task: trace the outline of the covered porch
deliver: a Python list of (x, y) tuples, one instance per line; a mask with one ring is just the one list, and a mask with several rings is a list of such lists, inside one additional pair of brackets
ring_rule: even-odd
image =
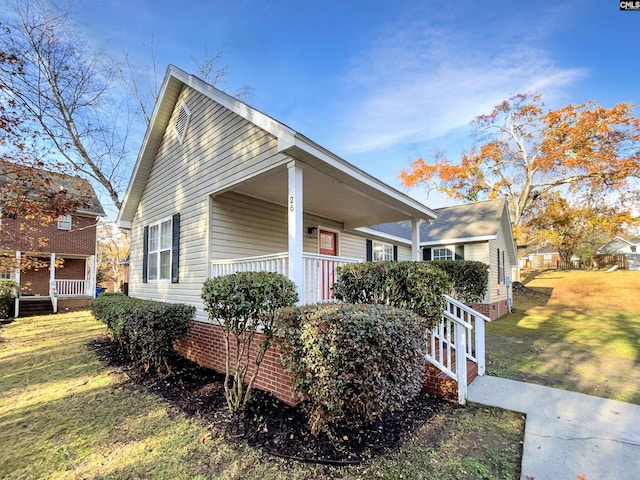
[[(33, 312), (44, 312), (43, 304), (50, 305), (52, 313), (57, 313), (59, 306), (68, 305), (72, 307), (80, 306), (83, 300), (86, 303), (95, 296), (96, 262), (95, 255), (70, 255), (54, 253), (45, 255), (30, 254), (19, 251), (14, 253), (16, 258), (15, 264), (14, 279), (18, 287), (15, 316), (19, 316), (30, 310), (29, 305), (38, 305)], [(27, 256), (37, 261), (24, 261)]]
[[(209, 268), (211, 277), (243, 271), (274, 271), (285, 275), (297, 285), (301, 304), (334, 301), (331, 288), (336, 278), (336, 269), (345, 264), (366, 261), (366, 235), (356, 229), (381, 223), (408, 220), (412, 222), (412, 243), (404, 248), (409, 252), (405, 258), (417, 260), (421, 258), (419, 232), (420, 222), (435, 218), (434, 212), (420, 203), (322, 150), (304, 155), (294, 149), (297, 156), (304, 160), (295, 159), (270, 169), (240, 183), (213, 193), (211, 197), (213, 203), (223, 205), (230, 198), (242, 198), (245, 205), (244, 210), (231, 213), (214, 209), (210, 216), (211, 243)], [(223, 247), (219, 247), (217, 240), (221, 235), (216, 229), (224, 230), (231, 239), (237, 230), (237, 242), (228, 239)], [(236, 217), (228, 222), (231, 226), (223, 225), (220, 217)], [(254, 238), (245, 239), (248, 230)]]

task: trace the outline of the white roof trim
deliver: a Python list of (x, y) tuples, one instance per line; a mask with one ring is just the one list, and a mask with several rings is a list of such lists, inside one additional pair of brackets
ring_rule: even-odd
[(619, 236), (615, 236), (614, 239), (607, 243), (610, 243), (615, 240), (620, 240), (626, 243), (631, 246), (638, 246), (638, 244), (636, 243), (630, 242), (630, 241)]
[(484, 235), (486, 236), (470, 237), (466, 237), (450, 239), (445, 239), (434, 241), (420, 242), (421, 247), (422, 246), (451, 245), (456, 244), (469, 243), (487, 241), (496, 239), (498, 235)]
[(299, 149), (334, 168), (404, 205), (406, 207), (394, 207), (409, 217), (428, 218), (436, 218), (436, 213), (416, 200), (362, 171), (276, 120), (219, 90), (200, 79), (170, 64), (165, 75), (156, 104), (139, 153), (117, 220), (118, 225), (123, 227), (132, 222), (141, 194), (141, 188), (134, 194), (134, 187), (137, 183), (145, 181), (153, 163), (159, 145), (168, 124), (169, 119), (165, 110), (177, 102), (177, 96), (167, 94), (170, 85), (181, 87), (185, 85), (192, 88), (271, 134), (278, 139), (278, 149), (281, 153), (293, 149)]
[(287, 153), (286, 150), (297, 148), (309, 154), (336, 169), (377, 190), (382, 192), (398, 201), (403, 203), (408, 207), (407, 211), (402, 212), (409, 217), (415, 217), (418, 212), (420, 217), (425, 217), (435, 219), (437, 215), (434, 211), (416, 200), (352, 165), (346, 161), (312, 141), (303, 135), (296, 133), (293, 143), (285, 148), (281, 148), (279, 143), (279, 150)]
[(398, 243), (402, 243), (402, 244), (411, 246), (412, 242), (404, 238), (382, 232), (372, 229), (365, 227), (360, 227), (354, 229), (354, 230), (364, 234), (370, 236), (383, 239), (392, 241)]

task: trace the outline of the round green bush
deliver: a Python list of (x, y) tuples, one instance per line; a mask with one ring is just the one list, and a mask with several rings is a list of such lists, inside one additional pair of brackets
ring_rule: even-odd
[(441, 321), (443, 310), (445, 306), (443, 295), (448, 292), (449, 282), (446, 273), (442, 270), (429, 262), (403, 261), (401, 262), (371, 262), (348, 264), (338, 268), (338, 279), (332, 287), (336, 298), (347, 303), (384, 304), (409, 310), (419, 315), (426, 321), (427, 327), (433, 327)]
[(291, 374), (292, 389), (305, 399), (311, 430), (314, 435), (333, 426), (357, 426), (375, 419), (385, 412), (399, 409), (421, 390), (424, 368), (424, 320), (414, 313), (385, 305), (351, 304), (324, 304), (290, 309), (281, 318), (286, 331), (280, 347), (284, 368)]

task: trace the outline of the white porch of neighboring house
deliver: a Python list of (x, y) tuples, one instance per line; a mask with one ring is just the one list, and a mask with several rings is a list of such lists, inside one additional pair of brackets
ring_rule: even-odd
[[(294, 281), (298, 289), (301, 304), (335, 301), (332, 292), (332, 286), (336, 279), (336, 269), (342, 265), (364, 261), (366, 254), (364, 242), (360, 251), (349, 249), (350, 255), (342, 255), (342, 244), (346, 237), (363, 236), (354, 229), (382, 222), (410, 219), (415, 226), (412, 259), (420, 260), (418, 224), (433, 217), (432, 211), (418, 204), (410, 205), (405, 196), (394, 190), (381, 191), (378, 185), (373, 185), (369, 176), (365, 175), (349, 166), (348, 172), (340, 162), (328, 163), (329, 156), (322, 162), (309, 155), (304, 162), (293, 160), (287, 164), (274, 168), (223, 191), (213, 194), (212, 198), (232, 192), (277, 206), (286, 208), (286, 217), (277, 217), (287, 235), (282, 237), (281, 250), (266, 254), (239, 256), (235, 258), (213, 258), (210, 263), (210, 276), (214, 277), (242, 271), (271, 271), (281, 273)], [(212, 219), (214, 229), (217, 222)]]
[[(30, 309), (28, 305), (32, 306), (35, 312), (44, 312), (48, 309), (33, 307), (37, 303), (50, 305), (52, 313), (57, 313), (60, 303), (75, 306), (78, 300), (89, 300), (95, 297), (96, 285), (96, 260), (95, 255), (73, 255), (52, 253), (46, 256), (37, 255), (44, 260), (48, 260), (49, 267), (45, 269), (39, 269), (35, 272), (16, 268), (14, 280), (19, 287), (15, 308), (15, 315), (18, 316)], [(20, 266), (23, 253), (18, 250), (15, 254), (16, 258), (16, 265)], [(56, 268), (56, 264), (63, 260), (63, 266)], [(66, 261), (67, 270), (63, 269)]]

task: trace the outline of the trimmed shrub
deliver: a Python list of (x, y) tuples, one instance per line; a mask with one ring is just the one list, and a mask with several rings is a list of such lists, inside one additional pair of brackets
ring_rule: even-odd
[[(210, 319), (216, 322), (222, 327), (225, 345), (226, 363), (224, 388), (228, 407), (233, 414), (244, 410), (248, 402), (264, 356), (271, 345), (276, 327), (275, 322), (281, 308), (293, 305), (299, 300), (295, 284), (289, 279), (279, 273), (263, 272), (242, 272), (206, 280), (202, 290), (202, 298)], [(253, 362), (250, 357), (250, 349), (259, 328), (264, 335), (264, 340), (257, 346)], [(249, 371), (252, 363), (253, 369)]]
[(357, 426), (375, 419), (385, 412), (399, 409), (421, 390), (424, 367), (424, 321), (414, 313), (384, 305), (322, 304), (286, 310), (280, 317), (286, 333), (280, 348), (284, 367), (291, 375), (292, 387), (297, 394), (304, 397), (312, 433), (316, 435), (321, 431), (327, 431), (333, 426)]
[(171, 373), (173, 363), (179, 356), (173, 346), (174, 342), (184, 337), (195, 314), (195, 307), (184, 304), (173, 304), (133, 298), (117, 293), (103, 293), (91, 302), (90, 308), (95, 318), (105, 324), (111, 334), (131, 359), (142, 362), (146, 370), (153, 367), (161, 373)]
[(13, 309), (15, 300), (14, 291), (17, 285), (15, 281), (9, 280), (0, 280), (0, 319), (9, 318), (14, 316), (14, 312)]
[(439, 260), (429, 262), (446, 272), (450, 285), (448, 294), (460, 301), (464, 303), (478, 303), (483, 301), (485, 296), (488, 285), (488, 278), (489, 266), (483, 262), (462, 260)]
[(444, 305), (443, 295), (448, 291), (449, 284), (446, 274), (434, 265), (426, 262), (418, 262), (404, 261), (402, 262), (370, 262), (346, 265), (338, 268), (338, 278), (333, 287), (334, 295), (340, 300), (349, 303), (384, 304), (409, 310), (424, 318), (429, 329), (440, 321)]

